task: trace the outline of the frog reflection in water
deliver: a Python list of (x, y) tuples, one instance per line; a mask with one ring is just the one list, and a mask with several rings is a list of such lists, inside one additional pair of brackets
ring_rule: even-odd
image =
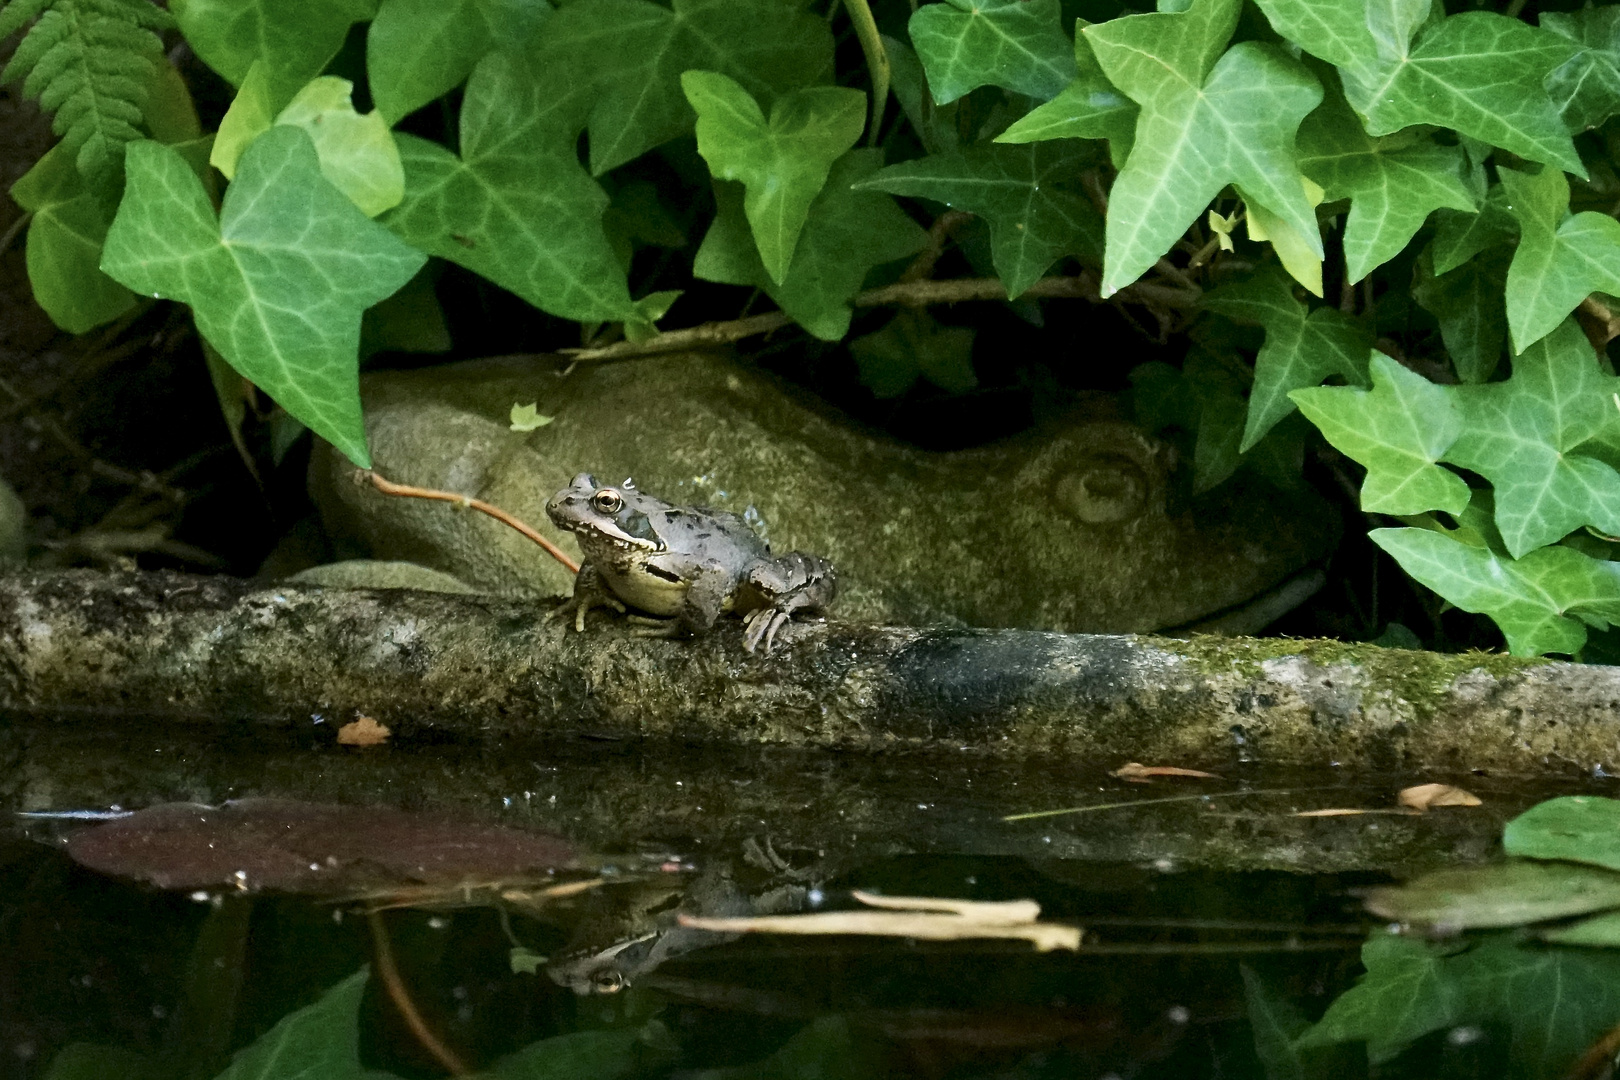
[(745, 647), (752, 653), (763, 639), (767, 655), (772, 650), (778, 630), (797, 613), (820, 613), (836, 594), (836, 577), (830, 563), (820, 557), (796, 551), (778, 558), (740, 515), (706, 508), (674, 506), (636, 489), (631, 479), (616, 487), (599, 485), (591, 474), (581, 473), (547, 502), (547, 514), (557, 526), (575, 533), (584, 556), (571, 600), (555, 614), (574, 613), (576, 630), (583, 632), (589, 609), (605, 605), (623, 612), (626, 604), (657, 619), (637, 619), (642, 637), (706, 633), (722, 613), (737, 613), (745, 619)]

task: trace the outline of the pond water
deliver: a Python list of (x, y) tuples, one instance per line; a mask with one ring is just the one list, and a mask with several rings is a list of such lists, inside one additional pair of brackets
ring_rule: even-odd
[[(864, 1078), (1435, 1077), (1560, 1076), (1620, 1018), (1620, 975), (1607, 950), (1551, 948), (1509, 931), (1436, 943), (1392, 935), (1361, 906), (1365, 890), (1430, 868), (1492, 859), (1502, 822), (1549, 793), (1611, 792), (1607, 779), (1522, 785), (1486, 777), (1451, 778), (1482, 797), (1482, 806), (1391, 814), (1400, 787), (1435, 777), (1269, 769), (1235, 760), (1216, 777), (1127, 782), (1108, 774), (1117, 765), (829, 755), (614, 742), (341, 751), (286, 730), (201, 740), (194, 729), (139, 728), (89, 734), (18, 722), (0, 730), (9, 832), (0, 845), (0, 1078), (271, 1078), (498, 1077)], [(681, 919), (896, 914), (883, 899), (1038, 903), (1038, 926), (1082, 928), (1079, 947), (1040, 950), (1017, 935), (938, 940), (891, 926), (889, 935), (714, 932), (681, 925)], [(236, 800), (227, 810), (191, 808), (107, 821), (51, 814)], [(994, 924), (1005, 910), (969, 906), (922, 917)], [(1110, 808), (1012, 822), (1009, 814), (1079, 806)], [(1339, 808), (1381, 813), (1301, 819), (1297, 811)]]

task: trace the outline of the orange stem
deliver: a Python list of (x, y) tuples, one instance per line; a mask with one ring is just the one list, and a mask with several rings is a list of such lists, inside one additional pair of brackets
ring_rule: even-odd
[(446, 491), (418, 487), (390, 482), (373, 471), (359, 470), (356, 475), (370, 482), (372, 486), (384, 494), (419, 498), (454, 503), (479, 511), (514, 529), (541, 547), (572, 573), (578, 573), (579, 565), (560, 549), (530, 526), (500, 508), (478, 499)]
[(424, 1048), (453, 1076), (459, 1077), (471, 1075), (471, 1071), (453, 1050), (444, 1044), (428, 1027), (412, 1001), (395, 962), (382, 917), (378, 911), (368, 909), (367, 914), (373, 938), (377, 972), (391, 1000), (412, 1032)]

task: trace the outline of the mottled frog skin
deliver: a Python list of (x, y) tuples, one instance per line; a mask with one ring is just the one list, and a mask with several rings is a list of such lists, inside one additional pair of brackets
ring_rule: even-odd
[(571, 599), (559, 612), (573, 612), (576, 630), (584, 632), (587, 611), (596, 606), (631, 607), (650, 616), (636, 632), (644, 636), (696, 635), (710, 630), (722, 614), (735, 613), (745, 618), (745, 647), (752, 653), (763, 639), (767, 655), (773, 650), (777, 631), (797, 613), (819, 614), (836, 594), (836, 577), (830, 562), (799, 551), (775, 558), (764, 540), (740, 516), (726, 511), (673, 505), (637, 489), (630, 478), (617, 487), (600, 484), (590, 473), (581, 473), (547, 502), (547, 513), (555, 525), (575, 533), (584, 556)]

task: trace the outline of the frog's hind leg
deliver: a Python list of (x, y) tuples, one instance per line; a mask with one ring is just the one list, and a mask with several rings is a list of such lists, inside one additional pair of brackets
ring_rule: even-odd
[(818, 556), (795, 551), (778, 558), (757, 563), (748, 572), (747, 583), (765, 603), (745, 616), (745, 647), (752, 653), (763, 638), (767, 656), (773, 651), (776, 632), (799, 612), (818, 613), (830, 603), (836, 593), (836, 576), (830, 563)]

